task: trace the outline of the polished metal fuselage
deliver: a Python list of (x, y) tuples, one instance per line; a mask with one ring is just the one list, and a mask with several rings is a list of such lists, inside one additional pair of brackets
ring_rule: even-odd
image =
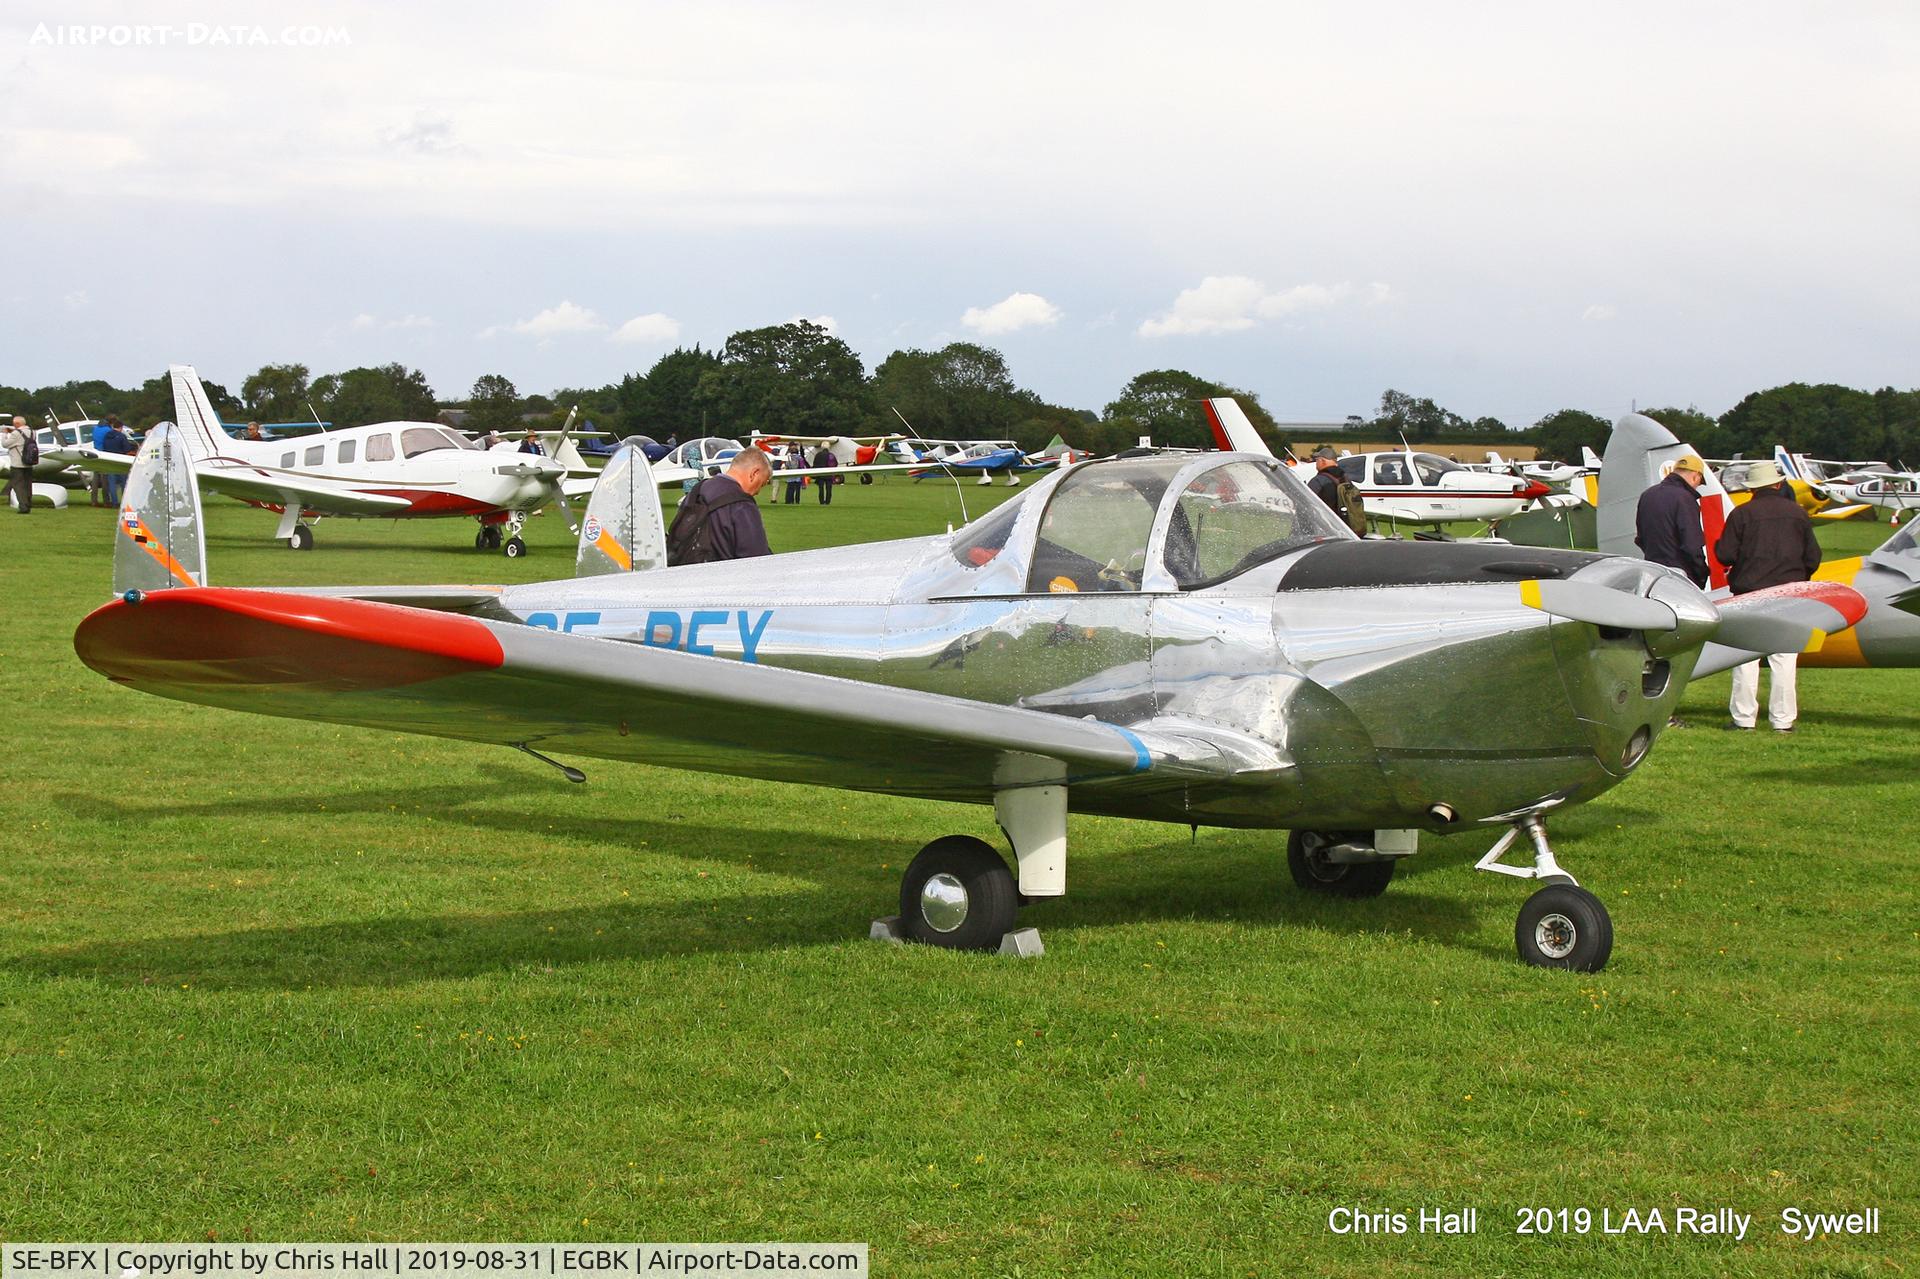
[[(1018, 548), (1030, 545), (1051, 476), (1028, 496), (1005, 555), (980, 569), (956, 561), (950, 535), (787, 554), (770, 558), (504, 588), (498, 613), (528, 625), (685, 651), (1169, 732), (1188, 726), (1235, 754), (1232, 775), (1201, 780), (1143, 776), (1090, 781), (1071, 790), (1076, 810), (1210, 825), (1339, 828), (1437, 828), (1595, 796), (1622, 779), (1664, 725), (1690, 671), (1695, 651), (1656, 662), (1639, 633), (1610, 633), (1526, 606), (1515, 577), (1302, 587), (1288, 580), (1319, 547), (1302, 549), (1204, 590), (1180, 591), (1159, 567), (1164, 528), (1155, 528), (1139, 590), (1092, 594), (1028, 592)], [(1555, 570), (1640, 593), (1664, 573), (1628, 559), (1571, 555)], [(719, 749), (687, 765), (752, 775), (753, 761)], [(834, 776), (832, 785), (882, 791), (880, 779)], [(1563, 554), (1512, 547), (1514, 558), (1531, 561)]]

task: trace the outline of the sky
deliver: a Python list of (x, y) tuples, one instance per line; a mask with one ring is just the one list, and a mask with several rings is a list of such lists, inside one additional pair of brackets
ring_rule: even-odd
[(1017, 383), (1056, 403), (1099, 410), (1139, 371), (1176, 367), (1252, 392), (1283, 421), (1370, 415), (1389, 387), (1519, 427), (1566, 406), (1614, 417), (1636, 404), (1724, 411), (1748, 392), (1791, 381), (1920, 386), (1920, 76), (1920, 7), (1905, 3), (1349, 3), (767, 2), (233, 4), (12, 0), (0, 20), (0, 381), (33, 387), (88, 376), (132, 385), (179, 361), (232, 388), (265, 362), (304, 362), (315, 374), (395, 360), (423, 370), (442, 398), (460, 398), (481, 373), (504, 373), (524, 393), (615, 381), (681, 344), (717, 348), (731, 332), (805, 317), (826, 325), (874, 367), (894, 350), (974, 340), (1002, 351)]

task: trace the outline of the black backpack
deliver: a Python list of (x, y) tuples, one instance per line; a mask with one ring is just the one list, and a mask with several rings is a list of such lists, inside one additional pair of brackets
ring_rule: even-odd
[(25, 439), (21, 452), (21, 466), (30, 468), (37, 465), (40, 460), (40, 450), (34, 435), (30, 430), (25, 433)]
[(738, 502), (753, 501), (751, 497), (737, 488), (710, 503), (704, 498), (704, 483), (682, 502), (667, 533), (668, 566), (705, 563), (712, 559), (710, 519), (715, 511)]

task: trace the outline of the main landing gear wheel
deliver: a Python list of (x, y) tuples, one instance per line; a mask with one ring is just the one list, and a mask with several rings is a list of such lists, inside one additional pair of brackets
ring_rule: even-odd
[(870, 485), (874, 482), (873, 477), (870, 473), (862, 473), (859, 482), (863, 485)]
[(311, 528), (305, 525), (296, 525), (287, 539), (288, 546), (292, 549), (300, 551), (313, 549), (314, 541), (314, 535)]
[(1289, 834), (1287, 849), (1288, 866), (1295, 884), (1303, 890), (1353, 898), (1373, 897), (1383, 893), (1393, 877), (1395, 862), (1387, 859), (1370, 862), (1339, 863), (1329, 860), (1327, 849), (1336, 844), (1370, 839), (1371, 831), (1294, 831)]
[(482, 526), (476, 534), (475, 543), (476, 549), (485, 550), (499, 549), (502, 544), (502, 535), (498, 526)]
[(1609, 959), (1613, 940), (1613, 928), (1606, 908), (1594, 894), (1573, 884), (1557, 883), (1541, 889), (1527, 900), (1518, 916), (1515, 931), (1516, 946), (1521, 960), (1534, 966), (1584, 972), (1599, 971)]
[(516, 536), (506, 540), (503, 548), (505, 556), (510, 559), (523, 557), (527, 552), (527, 546), (520, 537)]
[(910, 864), (901, 883), (900, 922), (910, 940), (950, 949), (992, 951), (999, 947), (1002, 937), (1014, 928), (1018, 899), (1014, 878), (1003, 858), (988, 844), (972, 836), (941, 837), (925, 846)]

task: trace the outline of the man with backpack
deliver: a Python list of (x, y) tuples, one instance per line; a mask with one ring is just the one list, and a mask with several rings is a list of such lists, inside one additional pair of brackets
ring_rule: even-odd
[(1307, 485), (1348, 527), (1361, 536), (1366, 534), (1368, 527), (1361, 494), (1345, 473), (1332, 446), (1322, 445), (1311, 453), (1317, 472)]
[(674, 566), (760, 556), (771, 554), (755, 495), (769, 482), (772, 467), (766, 454), (757, 448), (747, 448), (735, 455), (724, 474), (704, 480), (683, 500), (667, 534), (668, 564)]
[(31, 513), (33, 496), (32, 489), (33, 470), (39, 459), (37, 441), (22, 416), (15, 415), (8, 429), (0, 433), (0, 445), (5, 448), (10, 469), (8, 484), (9, 493), (15, 497), (18, 513), (23, 515)]

